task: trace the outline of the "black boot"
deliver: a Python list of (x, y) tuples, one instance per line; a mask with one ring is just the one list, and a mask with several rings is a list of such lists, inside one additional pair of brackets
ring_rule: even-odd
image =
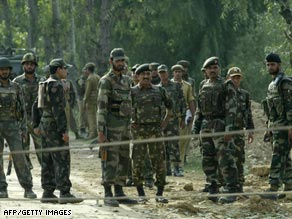
[(60, 196), (59, 201), (58, 199), (59, 204), (76, 203), (84, 202), (83, 201), (83, 199), (82, 198), (78, 198), (74, 196), (74, 195), (69, 192), (71, 191), (60, 191)]
[(55, 194), (54, 196), (54, 190), (44, 190), (43, 194), (42, 195), (42, 199), (41, 197), (40, 202), (45, 203), (58, 203), (58, 198)]
[[(210, 192), (207, 194), (212, 195), (218, 194), (219, 190), (217, 183), (214, 182), (210, 184), (208, 192)], [(218, 197), (216, 196), (209, 196), (208, 199), (214, 202), (217, 202), (218, 201)]]
[(124, 194), (122, 186), (118, 185), (114, 185), (115, 195), (115, 197), (126, 197), (122, 199), (117, 199), (118, 202), (122, 204), (137, 204), (138, 202), (136, 200), (128, 198), (127, 199), (125, 194)]
[(37, 198), (37, 196), (32, 190), (32, 188), (25, 188), (24, 197), (25, 198), (33, 199)]
[[(225, 204), (226, 203), (232, 203), (236, 201), (237, 197), (233, 195), (229, 195), (231, 196), (227, 196), (221, 197), (219, 199), (219, 203)], [(224, 193), (226, 194), (231, 193), (235, 193), (237, 192), (237, 188), (232, 188), (234, 189), (228, 189), (224, 190), (223, 194)]]
[(261, 198), (273, 200), (277, 200), (278, 199), (278, 195), (276, 194), (270, 194), (268, 193), (277, 192), (279, 187), (277, 186), (279, 185), (275, 185), (271, 184), (271, 187), (263, 192), (266, 192), (266, 194), (259, 195), (261, 196)]
[(145, 194), (144, 189), (142, 185), (138, 186), (136, 186), (136, 187), (138, 194), (139, 197), (138, 202), (140, 203), (144, 203), (148, 201), (148, 200), (145, 196)]
[(0, 188), (0, 198), (8, 198), (8, 193), (6, 188), (2, 188), (1, 190)]
[(164, 187), (162, 186), (158, 186), (157, 188), (156, 199), (155, 197), (156, 202), (163, 203), (168, 203), (168, 199), (167, 199), (163, 197), (162, 197), (164, 189)]
[(104, 204), (104, 205), (112, 207), (119, 207), (119, 202), (115, 199), (113, 199), (113, 195), (111, 190), (111, 186), (104, 186), (105, 195)]

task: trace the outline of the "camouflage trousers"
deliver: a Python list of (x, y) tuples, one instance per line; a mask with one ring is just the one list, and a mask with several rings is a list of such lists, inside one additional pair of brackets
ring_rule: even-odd
[[(144, 176), (145, 158), (149, 155), (153, 171), (156, 177), (155, 184), (157, 186), (164, 186), (166, 183), (166, 164), (165, 145), (161, 142), (152, 142), (150, 143), (138, 143), (133, 145), (132, 159), (133, 161), (133, 181), (136, 186), (143, 185), (144, 180)], [(150, 139), (157, 138), (162, 136), (161, 132), (160, 124), (154, 125), (156, 126), (150, 125), (141, 125), (136, 127), (132, 129), (133, 135), (133, 139), (135, 140)]]
[(238, 172), (238, 184), (242, 186), (243, 185), (245, 180), (244, 179), (244, 172), (245, 154), (245, 136), (243, 135), (233, 135), (233, 139), (235, 147), (236, 153), (235, 151), (236, 159), (236, 164)]
[[(4, 139), (7, 141), (9, 148), (11, 152), (22, 151), (23, 151), (19, 128), (17, 122), (15, 121), (0, 121), (0, 152), (3, 153), (4, 147)], [(27, 188), (32, 188), (32, 176), (24, 153), (15, 153), (17, 154), (12, 154), (12, 157), (13, 163), (18, 180), (21, 186), (26, 189)], [(0, 191), (7, 188), (7, 184), (3, 166), (3, 154), (1, 154), (0, 159)]]
[[(225, 187), (227, 191), (232, 191), (236, 190), (238, 183), (238, 173), (236, 165), (235, 148), (234, 141), (224, 142), (224, 136), (215, 136), (213, 137), (202, 137), (202, 167), (207, 179), (207, 182), (219, 185), (219, 170), (222, 175), (224, 188)], [(210, 121), (204, 119), (202, 125), (201, 133), (203, 136), (206, 132), (209, 134), (213, 132), (224, 132), (225, 128), (224, 121), (220, 119), (208, 120)]]
[(280, 186), (283, 184), (281, 183), (288, 184), (292, 184), (292, 170), (291, 153), (290, 155), (291, 147), (288, 141), (288, 133), (289, 132), (280, 130), (281, 131), (273, 131), (273, 151), (271, 163), (270, 167), (269, 182), (272, 185)]
[(66, 102), (66, 107), (65, 109), (67, 121), (67, 126), (70, 127), (70, 130), (75, 133), (78, 133), (78, 126), (75, 118), (74, 115), (73, 109), (71, 108), (68, 102)]
[[(24, 141), (22, 138), (22, 141), (23, 149), (29, 151), (30, 149), (30, 136), (32, 137), (34, 145), (34, 147), (36, 150), (40, 150), (42, 147), (42, 142), (41, 137), (37, 135), (34, 133), (32, 124), (29, 122), (27, 122), (27, 128), (28, 132), (27, 133), (26, 138)], [(40, 166), (41, 164), (41, 152), (36, 152), (37, 158), (39, 162)], [(26, 153), (25, 155), (27, 159), (28, 162), (30, 163), (29, 153)]]
[[(180, 155), (179, 140), (172, 140), (170, 141), (165, 141), (166, 153), (166, 157), (167, 161), (170, 161), (176, 164), (179, 164), (181, 160)], [(163, 131), (164, 135), (164, 137), (168, 137), (179, 136), (179, 122), (178, 118), (175, 118), (170, 120), (167, 126)]]
[[(100, 149), (102, 170), (102, 184), (106, 186), (109, 185), (119, 185), (123, 186), (127, 178), (130, 155), (129, 154), (129, 144), (124, 145), (110, 146), (101, 147)], [(114, 116), (109, 114), (107, 124), (107, 138), (110, 142), (129, 141), (130, 137), (130, 133), (129, 120), (122, 117)]]
[(54, 130), (50, 130), (50, 128), (46, 126), (46, 130), (42, 129), (42, 146), (44, 150), (49, 149), (56, 148), (60, 150), (54, 151), (42, 152), (41, 176), (42, 189), (47, 190), (53, 190), (57, 189), (63, 192), (68, 192), (72, 186), (70, 179), (70, 152), (67, 148), (65, 149), (63, 148), (70, 146), (62, 140), (62, 134)]

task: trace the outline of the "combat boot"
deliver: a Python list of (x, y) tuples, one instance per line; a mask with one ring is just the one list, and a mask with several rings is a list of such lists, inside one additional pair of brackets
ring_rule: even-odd
[(44, 190), (43, 195), (42, 193), (42, 198), (40, 200), (41, 203), (58, 203), (58, 198), (55, 194), (54, 196), (54, 192), (53, 194), (54, 190)]
[(24, 194), (24, 198), (34, 199), (37, 198), (37, 195), (33, 192), (31, 188), (26, 188)]
[(83, 200), (82, 198), (76, 198), (72, 193), (71, 195), (70, 191), (60, 191), (60, 198), (58, 200), (59, 204), (75, 203), (79, 203), (84, 201)]
[[(219, 203), (223, 204), (228, 203), (232, 203), (236, 201), (237, 199), (237, 197), (233, 195), (229, 195), (231, 196), (224, 196), (219, 198)], [(225, 190), (222, 192), (226, 194), (231, 193), (236, 193), (237, 191), (237, 189), (228, 189), (226, 190)]]
[[(218, 194), (219, 190), (219, 188), (217, 184), (217, 183), (212, 182), (209, 187), (208, 192), (209, 195), (213, 195)], [(217, 202), (218, 201), (218, 197), (216, 196), (209, 196), (208, 199), (214, 202)]]
[(157, 188), (156, 199), (155, 197), (156, 202), (161, 203), (166, 203), (164, 204), (168, 203), (168, 199), (165, 198), (161, 195), (163, 195), (164, 187), (162, 186), (158, 186)]
[(122, 199), (117, 199), (117, 201), (121, 204), (137, 204), (138, 202), (136, 200), (128, 198), (127, 199), (125, 194), (124, 194), (122, 186), (118, 185), (114, 185), (115, 195), (115, 197), (125, 197)]
[(209, 190), (210, 184), (207, 184), (207, 182), (202, 190), (202, 192), (209, 192)]
[(260, 194), (261, 198), (265, 199), (276, 200), (278, 199), (278, 195), (276, 194), (267, 194), (273, 192), (277, 192), (279, 187), (278, 186), (278, 185), (271, 184), (271, 187), (263, 192), (267, 193), (265, 194), (261, 194), (261, 196)]
[[(284, 187), (284, 191), (292, 191), (292, 184), (285, 184)], [(278, 199), (282, 199), (286, 197), (286, 194), (279, 194), (278, 197)]]
[(119, 207), (119, 202), (115, 199), (113, 199), (113, 195), (111, 190), (111, 186), (104, 186), (105, 195), (104, 204), (104, 205), (112, 207)]
[(6, 187), (5, 189), (1, 189), (0, 192), (0, 198), (8, 198), (8, 193)]
[(145, 196), (145, 194), (144, 189), (142, 185), (138, 186), (136, 186), (137, 192), (138, 192), (139, 200), (138, 198), (138, 203), (144, 203), (148, 201), (148, 200)]

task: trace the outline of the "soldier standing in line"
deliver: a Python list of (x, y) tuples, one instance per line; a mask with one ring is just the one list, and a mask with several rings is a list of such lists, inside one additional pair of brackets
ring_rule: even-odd
[(33, 184), (32, 181), (32, 177), (26, 157), (24, 153), (13, 153), (23, 151), (23, 148), (21, 142), (21, 134), (24, 139), (27, 135), (26, 114), (24, 101), (21, 87), (16, 83), (9, 80), (10, 73), (11, 75), (12, 66), (10, 62), (7, 58), (1, 57), (0, 60), (0, 149), (1, 153), (0, 166), (0, 198), (8, 198), (7, 186), (6, 178), (4, 173), (3, 164), (3, 159), (4, 139), (6, 140), (9, 146), (10, 151), (12, 152), (12, 158), (15, 169), (20, 185), (25, 189), (24, 196), (26, 198), (34, 199), (38, 196), (32, 191)]
[[(174, 82), (169, 79), (168, 69), (166, 65), (160, 65), (158, 68), (158, 73), (161, 80), (160, 86), (162, 86), (166, 91), (168, 95), (172, 101), (173, 109), (172, 107), (173, 115), (166, 127), (163, 131), (165, 137), (179, 136), (179, 128), (184, 127), (185, 123), (184, 121), (185, 117), (186, 109), (185, 99), (184, 98), (182, 89), (180, 84)], [(172, 175), (171, 164), (173, 164), (174, 170), (174, 176), (180, 176), (179, 173), (180, 164), (181, 160), (180, 159), (179, 140), (173, 140), (171, 141), (165, 141), (166, 149), (167, 171), (167, 175)]]
[[(231, 80), (235, 87), (236, 91), (237, 105), (238, 103), (234, 127), (234, 130), (253, 130), (254, 128), (254, 124), (252, 116), (250, 96), (248, 92), (240, 87), (242, 77), (242, 73), (239, 67), (233, 67), (228, 70), (227, 76), (227, 80)], [(244, 146), (245, 148), (245, 136), (242, 132), (241, 134), (237, 134), (233, 135), (234, 143), (236, 147), (236, 164), (238, 172), (238, 188), (237, 192), (243, 193), (244, 175), (245, 151)], [(249, 144), (253, 142), (253, 131), (248, 131), (248, 142)]]
[[(269, 181), (270, 187), (266, 192), (276, 192), (284, 183), (284, 191), (292, 191), (292, 168), (291, 153), (292, 131), (291, 127), (292, 123), (292, 81), (281, 69), (281, 59), (276, 53), (271, 53), (266, 56), (266, 63), (267, 69), (272, 78), (272, 80), (268, 87), (267, 96), (264, 102), (267, 110), (266, 113), (268, 116), (268, 128), (276, 129), (282, 127), (290, 126), (290, 128), (285, 130), (272, 130), (272, 138), (273, 152), (270, 167)], [(261, 197), (275, 200), (275, 199), (283, 197), (283, 195), (278, 197), (276, 194), (265, 194)]]
[(88, 74), (89, 75), (86, 81), (85, 88), (85, 92), (83, 101), (87, 109), (87, 116), (89, 131), (88, 139), (92, 139), (97, 137), (97, 119), (96, 115), (97, 109), (98, 87), (98, 85), (100, 78), (97, 74), (93, 73), (95, 72), (95, 64), (93, 63), (87, 63), (84, 68), (85, 70)]
[(85, 84), (88, 77), (88, 73), (83, 67), (82, 71), (82, 75), (78, 78), (76, 82), (77, 94), (79, 102), (79, 125), (80, 135), (84, 138), (88, 137), (87, 136), (86, 131), (86, 127), (88, 127), (87, 114), (87, 110), (83, 100), (85, 92)]
[[(230, 80), (226, 82), (219, 76), (220, 70), (219, 61), (219, 57), (210, 57), (204, 62), (203, 66), (209, 78), (203, 85), (199, 92), (198, 99), (198, 105), (192, 130), (192, 134), (207, 133), (226, 132), (224, 136), (202, 137), (202, 166), (208, 182), (210, 183), (209, 190), (209, 194), (217, 194), (219, 191), (219, 180), (218, 176), (219, 170), (222, 175), (223, 179), (224, 193), (233, 193), (237, 191), (238, 181), (238, 174), (236, 165), (235, 148), (232, 137), (228, 132), (234, 130), (235, 118), (235, 114), (237, 111), (236, 91), (233, 84)], [(226, 196), (219, 199), (220, 203), (230, 203), (236, 201), (236, 196)], [(216, 197), (207, 197), (212, 201), (217, 202), (219, 198)]]
[[(151, 85), (151, 74), (149, 64), (142, 64), (135, 70), (140, 82), (136, 86), (131, 88), (132, 96), (132, 131), (134, 140), (157, 138), (162, 136), (162, 131), (166, 126), (172, 114), (172, 101), (167, 95), (165, 89), (160, 86)], [(145, 157), (149, 154), (153, 170), (156, 176), (155, 186), (157, 187), (156, 202), (168, 203), (168, 200), (162, 196), (164, 190), (166, 175), (165, 146), (163, 142), (155, 142), (151, 143), (140, 143), (134, 144), (132, 153), (133, 165), (133, 180), (137, 188), (138, 194), (141, 198), (141, 202), (145, 200), (145, 193), (143, 187), (144, 175), (143, 171), (145, 163)], [(163, 106), (167, 109), (165, 117), (162, 116)]]
[[(109, 72), (100, 79), (99, 84), (97, 105), (98, 139), (100, 143), (130, 140), (131, 99), (130, 88), (131, 84), (130, 79), (126, 76), (122, 74), (125, 64), (125, 51), (121, 48), (116, 48), (111, 51), (109, 61), (112, 67)], [(136, 200), (126, 198), (122, 199), (112, 199), (113, 195), (111, 187), (114, 185), (115, 197), (125, 197), (123, 190), (127, 176), (129, 161), (129, 145), (111, 146), (106, 146), (100, 147), (102, 170), (102, 184), (104, 187), (105, 197), (104, 204), (108, 206), (118, 207), (119, 203), (128, 204), (137, 204)]]
[[(70, 190), (72, 186), (70, 179), (70, 152), (68, 148), (69, 144), (69, 139), (67, 121), (65, 109), (66, 105), (66, 101), (63, 84), (61, 80), (67, 77), (67, 68), (71, 67), (71, 65), (66, 64), (62, 58), (52, 59), (49, 65), (50, 69), (50, 77), (45, 81), (40, 83), (39, 87), (40, 93), (39, 91), (37, 106), (43, 112), (40, 114), (33, 113), (34, 125), (34, 132), (41, 135), (43, 149), (50, 149), (58, 147), (61, 150), (55, 151), (46, 151), (42, 152), (41, 179), (43, 191), (41, 202), (46, 203), (50, 202), (54, 203), (59, 202), (60, 204), (73, 203), (78, 203), (84, 200), (80, 198), (77, 198), (71, 194)], [(61, 190), (59, 200), (54, 194), (55, 189)]]
[[(27, 114), (27, 136), (24, 138), (22, 138), (23, 149), (29, 151), (30, 145), (30, 136), (32, 137), (35, 149), (41, 149), (41, 140), (40, 136), (37, 136), (33, 131), (31, 115), (32, 111), (32, 105), (36, 98), (38, 94), (38, 86), (39, 82), (43, 81), (46, 79), (36, 74), (36, 68), (38, 65), (36, 56), (32, 53), (26, 53), (23, 57), (21, 62), (23, 67), (24, 73), (15, 78), (13, 81), (19, 84), (22, 88), (24, 95), (25, 106)], [(33, 168), (31, 161), (29, 157), (29, 153), (26, 153), (26, 157), (30, 168)], [(41, 153), (37, 152), (36, 154), (39, 162), (41, 165)]]
[[(180, 128), (180, 136), (189, 135), (190, 133), (191, 128), (193, 119), (195, 114), (196, 105), (195, 101), (195, 97), (193, 95), (192, 88), (190, 84), (182, 79), (182, 77), (184, 69), (181, 65), (173, 65), (171, 69), (173, 73), (173, 77), (172, 81), (176, 82), (180, 84), (182, 88), (184, 97), (186, 104), (186, 115), (187, 118), (183, 121), (185, 121), (185, 126)], [(182, 167), (186, 152), (187, 145), (189, 144), (189, 139), (181, 139), (179, 140), (180, 150), (180, 158), (181, 162), (179, 170), (177, 176), (183, 176), (184, 172), (183, 167)]]
[(152, 77), (151, 82), (154, 85), (158, 85), (160, 82), (160, 77), (159, 77), (157, 69), (160, 64), (156, 62), (152, 62), (154, 63), (150, 63), (151, 77)]

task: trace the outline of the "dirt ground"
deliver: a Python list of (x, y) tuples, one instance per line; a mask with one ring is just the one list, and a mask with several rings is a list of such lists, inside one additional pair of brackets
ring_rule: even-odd
[[(71, 146), (85, 146), (81, 149), (75, 149), (71, 151), (72, 159), (71, 164), (71, 169), (72, 193), (86, 199), (83, 203), (62, 205), (56, 204), (44, 204), (39, 202), (39, 200), (28, 200), (23, 198), (23, 191), (18, 182), (13, 169), (11, 175), (7, 177), (9, 198), (0, 200), (0, 218), (119, 218), (145, 218), (149, 219), (160, 218), (202, 218), (219, 219), (224, 218), (233, 219), (244, 218), (251, 219), (274, 218), (292, 218), (292, 195), (288, 194), (286, 198), (277, 201), (273, 201), (261, 199), (258, 195), (251, 195), (247, 197), (240, 196), (237, 201), (231, 204), (220, 204), (214, 203), (206, 198), (206, 193), (201, 192), (205, 182), (204, 177), (200, 165), (201, 158), (198, 148), (192, 148), (189, 163), (185, 168), (185, 177), (167, 177), (167, 184), (164, 195), (169, 198), (169, 204), (157, 204), (154, 199), (156, 190), (146, 188), (145, 193), (151, 199), (145, 204), (140, 204), (131, 206), (121, 205), (117, 208), (111, 208), (103, 205), (103, 200), (96, 200), (103, 197), (103, 189), (100, 184), (101, 174), (100, 161), (98, 157), (98, 147), (91, 150), (87, 147), (87, 142), (80, 140), (71, 140)], [(263, 130), (255, 133), (255, 142), (246, 146), (246, 182), (243, 190), (249, 194), (256, 192), (261, 192), (268, 187), (267, 169), (271, 156), (271, 146), (262, 142), (263, 136)], [(40, 168), (34, 153), (31, 155), (34, 167), (32, 171), (34, 186), (34, 190), (40, 199), (42, 192), (40, 181)], [(252, 106), (256, 128), (260, 129), (264, 128), (264, 117), (259, 104), (253, 102)], [(133, 198), (137, 197), (136, 189), (133, 187), (125, 187), (125, 193)], [(8, 157), (4, 155), (4, 160), (5, 172), (8, 162)], [(260, 164), (263, 169), (259, 171), (255, 171)], [(59, 195), (57, 191), (55, 195)]]

